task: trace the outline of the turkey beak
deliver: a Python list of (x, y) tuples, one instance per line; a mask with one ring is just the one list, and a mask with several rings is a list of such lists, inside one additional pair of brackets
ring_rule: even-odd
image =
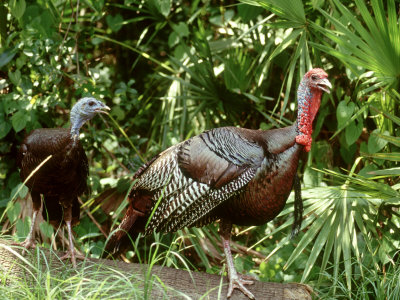
[(97, 114), (98, 113), (108, 114), (108, 111), (112, 110), (106, 105), (104, 105), (104, 106), (96, 110)]
[(331, 90), (332, 86), (328, 79), (326, 78), (324, 78), (320, 80), (317, 84), (318, 87), (325, 92), (329, 94), (330, 92), (330, 88)]

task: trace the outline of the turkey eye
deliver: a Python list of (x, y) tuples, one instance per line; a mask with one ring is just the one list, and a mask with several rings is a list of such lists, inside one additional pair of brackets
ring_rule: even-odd
[(88, 103), (90, 107), (91, 106), (92, 106), (96, 103), (93, 101), (91, 101)]
[(312, 74), (311, 79), (315, 81), (316, 79), (317, 81), (318, 77), (317, 75), (313, 75)]

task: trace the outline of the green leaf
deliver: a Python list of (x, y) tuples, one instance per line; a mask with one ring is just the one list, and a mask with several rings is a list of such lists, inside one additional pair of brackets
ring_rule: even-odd
[(339, 128), (350, 119), (353, 113), (355, 108), (355, 104), (353, 102), (349, 102), (348, 105), (346, 100), (343, 100), (338, 104), (336, 113), (338, 124), (338, 128)]
[(25, 219), (19, 219), (16, 221), (16, 225), (15, 225), (17, 236), (21, 239), (25, 238), (28, 235), (30, 227), (31, 221), (32, 220), (28, 217), (23, 218)]
[(363, 125), (362, 120), (358, 119), (357, 118), (357, 123), (354, 119), (345, 129), (345, 134), (346, 142), (349, 146), (355, 143), (360, 136), (363, 130)]
[(27, 122), (26, 115), (25, 111), (22, 111), (20, 110), (11, 117), (11, 119), (12, 125), (16, 133), (17, 132), (18, 132), (25, 128)]
[(19, 196), (20, 198), (24, 198), (28, 193), (29, 191), (28, 187), (24, 185), (23, 184), (22, 182), (20, 185), (23, 185), (21, 188), (19, 191)]
[(101, 35), (95, 34), (94, 36), (110, 42), (113, 43), (117, 44), (130, 50), (136, 53), (153, 62), (159, 65), (167, 70), (172, 73), (175, 73), (175, 71), (166, 64), (150, 56), (145, 52), (130, 46), (128, 43), (124, 43), (114, 39), (112, 39), (105, 35)]
[(10, 123), (4, 120), (3, 119), (0, 123), (0, 139), (4, 138), (9, 132), (11, 130), (12, 126)]
[(383, 139), (394, 145), (398, 147), (400, 147), (400, 137), (396, 137), (388, 135), (381, 134), (377, 133), (375, 134), (374, 132), (374, 135), (381, 139)]
[(311, 0), (312, 5), (314, 9), (321, 7), (325, 2), (324, 0)]
[(177, 33), (173, 31), (174, 32), (171, 32), (168, 38), (168, 46), (171, 48), (173, 48), (175, 45), (179, 43), (179, 37)]
[(320, 231), (324, 224), (331, 214), (329, 210), (326, 210), (319, 218), (315, 219), (311, 226), (303, 236), (295, 249), (292, 254), (287, 261), (284, 267), (285, 269), (289, 267), (293, 262), (295, 258), (299, 256), (299, 255), (310, 243), (314, 241), (315, 237)]
[[(358, 72), (354, 66), (360, 66), (366, 69), (374, 72), (375, 80), (370, 88), (373, 89), (384, 86), (391, 86), (395, 87), (400, 74), (400, 28), (398, 25), (397, 14), (394, 0), (387, 1), (387, 5), (383, 5), (382, 0), (374, 0), (368, 3), (363, 0), (356, 0), (356, 9), (360, 12), (356, 14), (346, 6), (340, 0), (333, 0), (338, 12), (332, 15), (322, 9), (318, 9), (321, 13), (334, 26), (335, 32), (330, 28), (320, 26), (316, 24), (311, 24), (311, 26), (322, 33), (336, 45), (335, 47), (324, 45), (313, 45), (325, 52), (338, 58), (356, 73)], [(387, 16), (384, 7), (387, 6)]]
[(90, 40), (93, 45), (98, 45), (104, 42), (104, 39), (98, 37), (94, 37)]
[(359, 118), (364, 112), (368, 107), (368, 105), (364, 105), (359, 109), (357, 109), (355, 113), (351, 118), (346, 121), (340, 126), (338, 126), (338, 130), (330, 137), (330, 141), (331, 140), (335, 137), (347, 126), (353, 121)]
[(16, 63), (17, 69), (20, 69), (25, 65), (26, 61), (26, 56), (22, 55), (24, 56), (21, 56), (16, 59)]
[(14, 72), (9, 71), (8, 73), (10, 81), (16, 86), (19, 86), (21, 83), (21, 74), (20, 70), (16, 69), (18, 70), (14, 70), (16, 71)]
[(346, 163), (350, 164), (354, 161), (354, 157), (357, 150), (357, 145), (355, 144), (353, 144), (347, 147), (346, 148), (343, 141), (342, 143), (342, 147), (340, 147), (340, 151), (339, 151), (342, 157)]
[(392, 168), (379, 170), (375, 170), (368, 172), (368, 174), (376, 176), (400, 176), (400, 167), (395, 167), (397, 168)]
[(155, 0), (156, 3), (160, 13), (165, 17), (167, 17), (169, 15), (171, 8), (171, 1), (169, 0)]
[[(369, 164), (362, 168), (358, 173), (358, 175), (367, 178), (369, 178), (373, 176), (373, 175), (370, 173), (375, 171), (379, 168), (374, 164)], [(363, 152), (362, 148), (361, 150), (360, 148), (360, 152)]]
[(118, 120), (123, 120), (125, 118), (125, 114), (124, 110), (120, 107), (119, 106), (115, 106), (112, 108), (111, 115), (113, 116)]
[(271, 54), (268, 60), (271, 60), (276, 56), (282, 53), (286, 48), (295, 43), (298, 37), (302, 34), (303, 30), (301, 29), (297, 29), (293, 31), (274, 49), (274, 50)]
[(229, 9), (225, 11), (223, 15), (221, 14), (216, 15), (209, 18), (209, 22), (217, 26), (224, 26), (234, 17), (235, 13), (233, 10)]
[(10, 0), (9, 5), (10, 11), (13, 16), (18, 19), (20, 19), (23, 15), (25, 11), (26, 7), (26, 4), (25, 0)]
[[(29, 27), (33, 29), (38, 33), (44, 38), (49, 38), (49, 39), (53, 38), (55, 33), (54, 29), (60, 20), (55, 17), (54, 12), (37, 3), (38, 4), (33, 4), (33, 2), (27, 6), (26, 10), (22, 19), (24, 24), (29, 24)], [(32, 49), (26, 48), (25, 49), (27, 52)]]
[(400, 126), (400, 118), (396, 116), (385, 111), (380, 110), (376, 107), (374, 105), (370, 105), (371, 109), (372, 110), (373, 110), (380, 113), (395, 123), (399, 126)]
[(179, 22), (177, 25), (173, 24), (172, 27), (175, 32), (181, 37), (187, 37), (189, 34), (189, 30), (187, 24), (186, 24), (183, 22)]
[(381, 159), (391, 161), (400, 161), (400, 153), (398, 152), (393, 152), (391, 153), (374, 153), (372, 154), (362, 153), (363, 156), (373, 158), (379, 160), (377, 159)]
[(107, 15), (106, 20), (107, 24), (109, 27), (113, 32), (117, 32), (122, 28), (124, 20), (122, 16), (119, 14), (118, 14), (114, 16), (110, 15)]
[(1, 68), (9, 63), (14, 57), (16, 53), (16, 50), (14, 49), (8, 49), (6, 50), (0, 54), (0, 68)]
[[(387, 145), (388, 141), (384, 139), (379, 137), (380, 136), (373, 133), (380, 133), (380, 131), (379, 129), (375, 129), (371, 134), (368, 140), (368, 152), (371, 154), (375, 153), (379, 151), (385, 147)], [(382, 134), (386, 135), (389, 135), (389, 133), (387, 131)]]
[(306, 23), (306, 19), (303, 2), (300, 0), (243, 0), (240, 2), (246, 3), (250, 5), (261, 6), (265, 8), (275, 14), (282, 18), (298, 23), (295, 25), (299, 26)]
[(331, 234), (332, 230), (332, 223), (335, 219), (334, 220), (334, 216), (330, 215), (332, 216), (327, 216), (326, 219), (325, 224), (323, 224), (312, 248), (312, 250), (307, 261), (305, 270), (303, 274), (302, 279), (303, 281), (308, 277), (312, 267), (313, 267), (317, 258), (319, 257), (322, 250), (325, 245), (326, 248), (327, 241)]
[(21, 211), (21, 207), (20, 203), (16, 202), (14, 203), (13, 203), (7, 211), (7, 216), (10, 222), (10, 223), (14, 223), (17, 219)]
[(321, 173), (316, 171), (309, 167), (306, 167), (303, 177), (305, 187), (314, 187), (319, 186), (322, 178)]
[(47, 237), (50, 238), (52, 237), (54, 231), (53, 226), (46, 222), (43, 222), (39, 224), (40, 231)]
[(261, 7), (251, 5), (243, 4), (239, 4), (237, 8), (238, 12), (238, 14), (245, 23), (250, 22), (248, 21), (254, 20), (263, 12), (263, 8)]

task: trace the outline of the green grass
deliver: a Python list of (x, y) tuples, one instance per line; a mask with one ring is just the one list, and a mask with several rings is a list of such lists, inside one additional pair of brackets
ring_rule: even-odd
[[(382, 272), (378, 270), (370, 267), (363, 263), (360, 270), (358, 267), (358, 262), (354, 261), (352, 265), (359, 273), (353, 277), (352, 288), (348, 289), (346, 281), (347, 281), (345, 272), (340, 273), (336, 281), (329, 270), (324, 274), (326, 281), (318, 288), (315, 291), (318, 296), (318, 299), (363, 299), (367, 300), (371, 299), (382, 300), (391, 300), (400, 299), (400, 267), (395, 263), (388, 263)], [(361, 276), (361, 269), (364, 275), (365, 276)]]
[[(39, 248), (25, 256), (17, 255), (14, 271), (0, 270), (0, 299), (88, 299), (92, 300), (99, 299), (154, 299), (154, 292), (162, 293), (156, 299), (174, 299), (168, 296), (165, 291), (172, 288), (166, 286), (157, 276), (151, 274), (151, 269), (154, 264), (168, 261), (168, 256), (179, 256), (180, 254), (164, 248), (161, 244), (153, 243), (154, 248), (149, 255), (150, 261), (146, 268), (142, 270), (141, 274), (123, 271), (103, 265), (84, 262), (79, 263), (76, 270), (72, 269), (68, 262), (62, 263), (55, 252)], [(329, 269), (323, 276), (327, 279), (315, 291), (318, 299), (400, 299), (400, 268), (395, 264), (389, 264), (384, 272), (362, 265), (364, 276), (354, 276), (353, 284), (351, 291), (347, 287), (345, 271), (337, 279), (330, 275)], [(10, 251), (15, 253), (16, 247), (11, 247), (1, 244), (0, 251)], [(19, 267), (23, 272), (17, 274), (26, 274), (16, 279), (14, 277)], [(181, 300), (190, 297), (175, 291)], [(352, 265), (355, 269), (360, 265), (355, 261)], [(2, 235), (2, 240), (11, 238)], [(312, 286), (313, 282), (308, 283)]]
[[(170, 254), (169, 250), (157, 254), (157, 250), (154, 251), (155, 255), (150, 255), (152, 261), (139, 272), (131, 272), (96, 263), (79, 262), (76, 270), (71, 268), (69, 261), (61, 262), (56, 252), (46, 249), (38, 248), (23, 256), (19, 254), (17, 247), (0, 244), (0, 250), (3, 254), (7, 251), (12, 253), (16, 256), (15, 263), (11, 270), (0, 265), (0, 299), (125, 299), (154, 299), (154, 295), (167, 299), (166, 291), (172, 289), (163, 283), (159, 277), (151, 273), (151, 267), (165, 255)], [(180, 298), (189, 298), (177, 290), (174, 294), (179, 294)], [(2, 240), (11, 238), (3, 235)], [(175, 256), (180, 254), (174, 253)]]
[[(26, 273), (25, 277), (14, 279), (11, 273), (2, 272), (0, 279), (2, 283), (0, 286), (0, 291), (1, 299), (120, 299), (124, 298), (135, 299), (146, 299), (145, 294), (147, 291), (142, 287), (151, 286), (146, 282), (139, 279), (136, 274), (128, 275), (120, 272), (111, 268), (100, 267), (95, 265), (91, 265), (79, 264), (76, 270), (72, 270), (66, 266), (55, 269), (38, 264), (20, 264), (17, 262)], [(9, 284), (5, 284), (8, 280)]]
[(134, 299), (145, 299), (143, 289), (139, 288), (137, 281), (134, 275), (126, 276), (110, 269), (108, 272), (92, 267), (79, 268), (75, 274), (69, 274), (69, 277), (60, 273), (54, 274), (49, 270), (34, 269), (33, 284), (26, 280), (14, 280), (10, 286), (4, 285), (0, 286), (1, 299), (121, 299), (125, 298)]

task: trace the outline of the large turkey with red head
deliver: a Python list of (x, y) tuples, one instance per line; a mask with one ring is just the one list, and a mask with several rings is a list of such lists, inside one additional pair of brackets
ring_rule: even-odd
[(282, 210), (293, 187), (295, 188), (295, 212), (294, 233), (300, 229), (302, 209), (299, 180), (296, 175), (300, 154), (311, 149), (312, 123), (319, 109), (322, 92), (330, 92), (331, 85), (324, 70), (317, 68), (311, 70), (304, 75), (297, 92), (298, 108), (298, 118), (292, 126), (270, 130), (255, 130), (232, 127), (225, 127), (212, 129), (169, 148), (140, 168), (134, 176), (135, 182), (129, 196), (129, 206), (117, 230), (110, 238), (106, 250), (121, 252), (129, 242), (128, 233), (133, 239), (141, 232), (148, 234), (154, 232), (173, 232), (186, 227), (200, 227), (220, 219), (220, 229), (228, 270), (229, 283), (228, 298), (232, 293), (234, 288), (238, 288), (252, 300), (254, 295), (243, 285), (253, 283), (244, 279), (238, 274), (234, 266), (230, 248), (230, 239), (232, 224), (241, 225), (261, 225), (275, 218)]

